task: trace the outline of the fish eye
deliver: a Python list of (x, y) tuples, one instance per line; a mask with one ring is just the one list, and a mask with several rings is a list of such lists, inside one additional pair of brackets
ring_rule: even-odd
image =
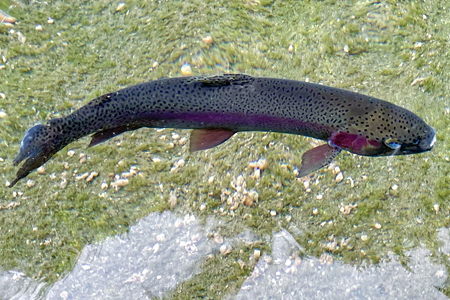
[(418, 145), (420, 143), (420, 139), (418, 138), (415, 139), (411, 142), (415, 145)]

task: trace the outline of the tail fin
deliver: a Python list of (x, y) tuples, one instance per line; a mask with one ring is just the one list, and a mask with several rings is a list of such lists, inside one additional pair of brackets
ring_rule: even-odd
[(28, 130), (20, 145), (19, 153), (12, 163), (16, 166), (17, 165), (26, 159), (25, 163), (19, 169), (16, 174), (16, 178), (10, 183), (9, 187), (13, 187), (18, 181), (25, 177), (31, 172), (46, 162), (57, 152), (67, 144), (61, 138), (60, 132), (56, 127), (49, 124), (45, 125), (39, 124)]

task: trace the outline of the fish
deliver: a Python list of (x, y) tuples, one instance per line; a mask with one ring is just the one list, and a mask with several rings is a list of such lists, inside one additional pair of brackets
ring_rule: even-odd
[(253, 76), (245, 74), (222, 74), (218, 75), (164, 78), (135, 85), (96, 98), (67, 116), (51, 119), (45, 124), (38, 124), (27, 131), (21, 143), (18, 154), (12, 162), (16, 166), (25, 160), (17, 172), (16, 177), (9, 185), (11, 187), (47, 161), (65, 146), (82, 137), (91, 135), (90, 148), (125, 132), (135, 130), (143, 127), (193, 129), (190, 135), (190, 152), (209, 149), (222, 144), (238, 132), (247, 131), (277, 132), (311, 137), (327, 142), (305, 152), (297, 176), (304, 177), (328, 165), (343, 150), (363, 156), (383, 156), (416, 154), (431, 150), (436, 142), (436, 130), (411, 111), (389, 102), (347, 90), (294, 80)]

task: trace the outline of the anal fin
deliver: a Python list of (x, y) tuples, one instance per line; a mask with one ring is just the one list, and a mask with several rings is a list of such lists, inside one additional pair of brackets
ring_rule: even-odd
[(209, 149), (214, 147), (224, 142), (230, 138), (235, 132), (225, 129), (195, 129), (191, 132), (190, 139), (190, 151), (192, 152)]
[(337, 147), (333, 147), (328, 144), (324, 144), (307, 151), (302, 155), (302, 163), (299, 172), (298, 177), (302, 177), (307, 175), (321, 168), (326, 166), (331, 163), (336, 156), (341, 152), (341, 148)]

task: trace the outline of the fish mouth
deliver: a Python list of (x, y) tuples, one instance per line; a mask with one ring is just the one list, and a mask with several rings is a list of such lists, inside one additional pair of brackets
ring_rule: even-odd
[(432, 126), (431, 128), (433, 133), (433, 137), (429, 145), (431, 151), (432, 147), (433, 148), (436, 141), (436, 131)]

